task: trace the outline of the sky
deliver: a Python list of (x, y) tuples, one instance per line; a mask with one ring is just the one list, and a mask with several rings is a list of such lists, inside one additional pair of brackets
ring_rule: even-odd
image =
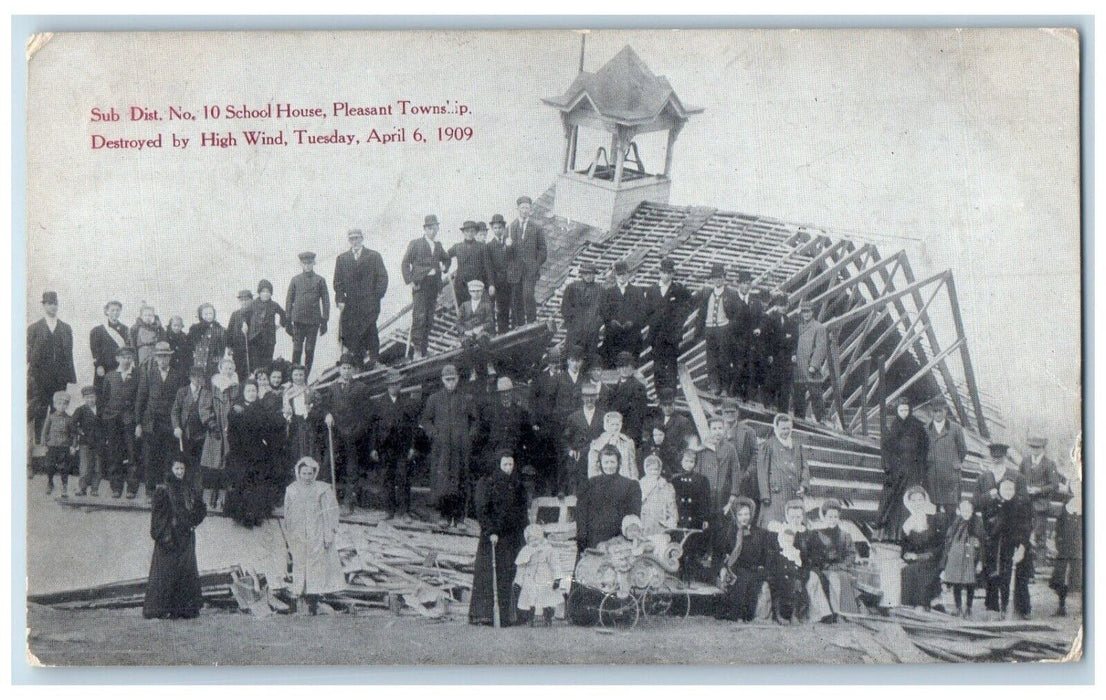
[[(124, 302), (123, 321), (132, 323), (142, 300), (154, 304), (163, 322), (175, 314), (192, 323), (199, 303), (212, 301), (224, 322), (235, 306), (235, 292), (268, 278), (281, 302), (302, 249), (319, 253), (318, 271), (329, 280), (349, 227), (363, 228), (367, 245), (381, 250), (392, 278), (382, 317), (409, 303), (398, 270), (406, 241), (420, 234), (423, 215), (437, 213), (446, 245), (460, 239), (460, 222), (503, 213), (510, 220), (518, 194), (541, 195), (560, 171), (564, 135), (557, 114), (539, 99), (560, 94), (577, 74), (580, 40), (576, 31), (529, 32), (106, 34), (55, 35), (30, 61), (28, 106), (27, 287), (28, 323), (38, 316), (42, 290), (59, 292), (62, 317), (75, 327), (78, 377), (92, 378), (87, 336), (109, 298)], [(905, 248), (919, 278), (950, 268), (955, 277), (977, 379), (1003, 412), (1009, 427), (997, 436), (1018, 445), (1029, 430), (1046, 432), (1058, 453), (1072, 443), (1081, 422), (1078, 37), (1067, 30), (945, 30), (601, 31), (588, 34), (584, 68), (593, 72), (628, 43), (686, 102), (706, 108), (683, 129), (676, 144), (671, 202), (764, 215), (876, 242), (883, 257)], [(330, 108), (334, 102), (398, 108), (399, 99), (425, 105), (466, 105), (468, 114), (267, 120), (167, 121), (169, 106), (202, 115), (202, 106), (289, 104)], [(242, 129), (353, 133), (361, 144), (272, 147), (244, 146)], [(168, 145), (155, 150), (90, 149), (92, 137), (149, 138), (159, 133)], [(201, 132), (237, 133), (237, 148), (199, 148)], [(438, 143), (437, 128), (472, 127), (471, 140)], [(373, 127), (384, 133), (406, 128), (407, 143), (368, 143)], [(128, 122), (131, 105), (158, 110), (165, 122)], [(120, 123), (91, 123), (93, 108), (120, 111)], [(321, 340), (320, 358), (336, 355), (336, 333)], [(168, 147), (172, 133), (192, 139), (184, 150)], [(276, 352), (290, 357), (290, 340), (282, 335)], [(429, 141), (413, 142), (416, 127)]]

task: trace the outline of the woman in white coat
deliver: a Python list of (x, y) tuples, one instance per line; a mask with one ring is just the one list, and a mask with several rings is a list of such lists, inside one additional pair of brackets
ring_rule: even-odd
[(306, 598), (309, 614), (316, 614), (318, 602), (322, 595), (340, 590), (345, 585), (335, 541), (339, 525), (339, 507), (332, 485), (316, 480), (319, 470), (319, 463), (311, 457), (303, 457), (296, 463), (295, 472), (296, 480), (287, 487), (284, 500), (284, 528), (292, 557), (293, 573), (292, 594), (298, 598)]

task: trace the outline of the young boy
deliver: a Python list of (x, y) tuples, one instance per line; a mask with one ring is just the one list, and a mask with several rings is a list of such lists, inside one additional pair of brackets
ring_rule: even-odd
[(284, 309), (272, 299), (273, 285), (268, 279), (261, 279), (258, 285), (257, 291), (258, 295), (250, 307), (248, 327), (248, 346), (250, 357), (251, 368), (268, 368), (273, 361), (278, 323), (280, 327), (287, 327), (289, 323)]
[(54, 474), (61, 473), (61, 498), (68, 498), (67, 489), (68, 476), (72, 468), (73, 459), (77, 452), (77, 429), (76, 420), (66, 411), (71, 400), (66, 391), (56, 391), (53, 396), (53, 410), (46, 418), (44, 426), (45, 443), (47, 448), (46, 461), (47, 484), (46, 493), (51, 494), (54, 489)]
[(77, 425), (78, 437), (78, 451), (80, 463), (80, 477), (77, 496), (89, 495), (89, 487), (93, 496), (99, 496), (99, 486), (103, 473), (105, 448), (105, 434), (102, 415), (97, 403), (97, 395), (95, 386), (85, 386), (81, 391), (84, 403), (74, 411), (73, 417)]
[(469, 382), (496, 373), (488, 353), (490, 338), (494, 334), (495, 324), (494, 309), (484, 292), (485, 284), (479, 278), (467, 281), (467, 299), (460, 304), (460, 328), (462, 336), (462, 345), (465, 350), (463, 375), (468, 376)]
[(1066, 605), (1067, 594), (1073, 590), (1082, 590), (1082, 560), (1083, 538), (1082, 498), (1080, 490), (1076, 488), (1071, 499), (1066, 503), (1057, 520), (1055, 533), (1057, 553), (1049, 586), (1056, 592), (1058, 599), (1058, 607), (1055, 616), (1063, 616), (1067, 615)]

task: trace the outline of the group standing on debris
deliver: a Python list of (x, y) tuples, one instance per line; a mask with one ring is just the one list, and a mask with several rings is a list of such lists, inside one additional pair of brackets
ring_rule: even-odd
[[(657, 284), (637, 286), (626, 260), (613, 264), (613, 285), (599, 285), (596, 267), (585, 262), (563, 291), (559, 309), (566, 342), (549, 351), (538, 374), (508, 376), (491, 340), (537, 320), (536, 288), (548, 253), (546, 239), (529, 197), (519, 197), (516, 221), (466, 222), (462, 240), (447, 249), (437, 239), (441, 223), (431, 214), (401, 259), (402, 278), (412, 298), (408, 358), (427, 356), (439, 295), (446, 288), (457, 312), (460, 362), (442, 367), (440, 387), (424, 399), (421, 387), (406, 387), (400, 368), (388, 368), (385, 394), (373, 397), (355, 374), (380, 362), (379, 313), (390, 282), (381, 254), (364, 246), (360, 229), (348, 231), (349, 250), (337, 257), (333, 287), (341, 354), (334, 379), (309, 385), (318, 337), (332, 327), (329, 286), (314, 270), (315, 253), (300, 253), (302, 272), (291, 279), (282, 308), (268, 279), (238, 293), (239, 307), (222, 327), (211, 303), (201, 304), (189, 329), (177, 315), (164, 327), (154, 308), (144, 303), (132, 328), (120, 322), (121, 302), (105, 304), (105, 320), (88, 334), (95, 372), (72, 413), (67, 386), (75, 381), (72, 328), (58, 319), (58, 294), (43, 294), (44, 317), (27, 328), (29, 422), (45, 450), (46, 490), (68, 498), (68, 476), (79, 473), (78, 494), (97, 496), (105, 479), (114, 498), (136, 499), (141, 485), (154, 510), (152, 582), (184, 581), (162, 601), (148, 599), (148, 616), (193, 616), (197, 589), (193, 530), (210, 508), (221, 508), (246, 527), (261, 524), (282, 503), (298, 588), (313, 612), (319, 596), (342, 585), (334, 541), (340, 511), (370, 503), (370, 479), (382, 481), (387, 518), (412, 516), (411, 480), (422, 468), (429, 472), (431, 501), (446, 528), (474, 517), (481, 529), (470, 619), (476, 624), (545, 618), (559, 594), (545, 590), (550, 554), (540, 533), (528, 529), (528, 504), (535, 496), (576, 496), (577, 549), (582, 553), (623, 534), (628, 516), (648, 535), (679, 529), (685, 533), (681, 576), (723, 587), (722, 617), (751, 621), (765, 610), (776, 620), (830, 620), (857, 609), (856, 547), (842, 519), (848, 504), (827, 498), (811, 522), (804, 498), (810, 496), (811, 466), (794, 421), (810, 412), (820, 422), (828, 353), (827, 333), (809, 301), (798, 304), (799, 319), (789, 316), (787, 295), (758, 295), (751, 272), (740, 269), (734, 289), (724, 264), (712, 264), (708, 285), (696, 292), (680, 281), (674, 260), (661, 259)], [(1078, 485), (1064, 484), (1036, 435), (1019, 469), (1006, 462), (1006, 445), (991, 444), (992, 462), (969, 495), (960, 480), (967, 450), (962, 429), (940, 401), (930, 402), (931, 422), (919, 421), (904, 393), (881, 437), (886, 475), (878, 513), (879, 532), (902, 548), (904, 604), (927, 608), (949, 584), (959, 613), (971, 614), (975, 588), (985, 588), (987, 609), (1028, 615), (1034, 562), (1049, 557), (1054, 501), (1069, 494), (1057, 521), (1052, 586), (1063, 601), (1080, 584), (1081, 510)], [(705, 342), (709, 391), (722, 403), (703, 436), (676, 408), (680, 347), (692, 312), (694, 337)], [(775, 416), (763, 441), (741, 418), (742, 403), (758, 403)], [(654, 407), (636, 366), (645, 348), (652, 349)], [(293, 338), (292, 362), (273, 357), (280, 327)]]

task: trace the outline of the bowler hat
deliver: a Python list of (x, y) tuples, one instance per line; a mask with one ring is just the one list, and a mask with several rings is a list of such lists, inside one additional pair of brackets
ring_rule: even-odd
[(492, 216), (490, 220), (490, 224), (494, 226), (496, 223), (506, 225), (506, 221), (502, 214), (497, 213)]
[(155, 344), (154, 354), (157, 356), (171, 356), (174, 354), (170, 344), (166, 341), (160, 341)]
[(667, 387), (661, 389), (658, 393), (658, 401), (660, 404), (669, 405), (675, 402), (676, 393), (674, 389), (668, 388)]
[(1030, 435), (1027, 440), (1027, 444), (1029, 447), (1040, 448), (1044, 448), (1047, 444), (1047, 439), (1041, 436), (1037, 435)]
[(1008, 445), (1001, 443), (992, 443), (988, 445), (991, 458), (999, 458), (1007, 456)]
[(568, 351), (567, 358), (570, 360), (578, 360), (582, 361), (585, 357), (585, 354), (583, 348), (576, 344), (573, 344)]
[(516, 205), (519, 206), (525, 203), (528, 204), (532, 204), (532, 200), (529, 196), (523, 195), (518, 197), (516, 201)]
[(352, 353), (346, 352), (341, 355), (339, 363), (339, 366), (350, 365), (356, 367), (357, 363), (357, 359)]
[(475, 231), (478, 230), (478, 226), (476, 222), (471, 220), (466, 220), (460, 228), (461, 231), (471, 230)]
[(910, 407), (911, 403), (908, 397), (904, 394), (897, 397), (893, 404), (896, 407), (903, 405)]
[(247, 290), (242, 290), (238, 292), (237, 297), (240, 300), (253, 300), (253, 294), (250, 290), (246, 289)]
[(363, 237), (363, 232), (358, 228), (353, 228), (348, 231), (347, 237), (355, 237), (353, 236)]
[(443, 379), (450, 378), (458, 378), (459, 376), (458, 371), (455, 365), (451, 364), (446, 364), (441, 371), (441, 376)]
[(622, 351), (617, 354), (616, 360), (619, 367), (632, 366), (634, 365), (634, 358), (633, 354), (627, 351)]
[(675, 265), (674, 261), (669, 258), (666, 258), (661, 261), (659, 265), (659, 269), (664, 272), (671, 274), (675, 272)]
[(629, 267), (625, 260), (620, 260), (614, 263), (614, 271), (616, 275), (625, 274), (629, 272)]
[(514, 387), (510, 377), (502, 376), (496, 381), (496, 392), (503, 392), (512, 391)]
[(738, 283), (751, 283), (753, 279), (752, 273), (746, 270), (742, 270), (738, 272)]
[(42, 300), (41, 304), (58, 304), (58, 296), (56, 292), (52, 291), (47, 291), (43, 293)]
[(436, 215), (431, 214), (424, 217), (424, 228), (431, 226), (439, 225), (439, 221)]
[(264, 289), (268, 289), (271, 294), (273, 291), (273, 286), (271, 282), (266, 279), (261, 279), (258, 284), (257, 293), (260, 294)]
[(131, 348), (127, 346), (118, 348), (115, 354), (116, 357), (128, 356), (132, 358), (136, 357), (135, 356), (135, 351)]
[(302, 262), (314, 262), (316, 258), (316, 254), (314, 252), (304, 251), (306, 252), (301, 252), (298, 256)]
[(581, 276), (586, 275), (594, 275), (597, 273), (596, 269), (594, 265), (589, 263), (583, 263), (579, 269), (579, 273)]
[(488, 225), (486, 222), (480, 221), (481, 222), (477, 222), (477, 227), (478, 231), (485, 231), (485, 233), (488, 229)]
[(726, 278), (726, 269), (724, 263), (712, 263), (710, 270), (710, 279), (722, 278)]

